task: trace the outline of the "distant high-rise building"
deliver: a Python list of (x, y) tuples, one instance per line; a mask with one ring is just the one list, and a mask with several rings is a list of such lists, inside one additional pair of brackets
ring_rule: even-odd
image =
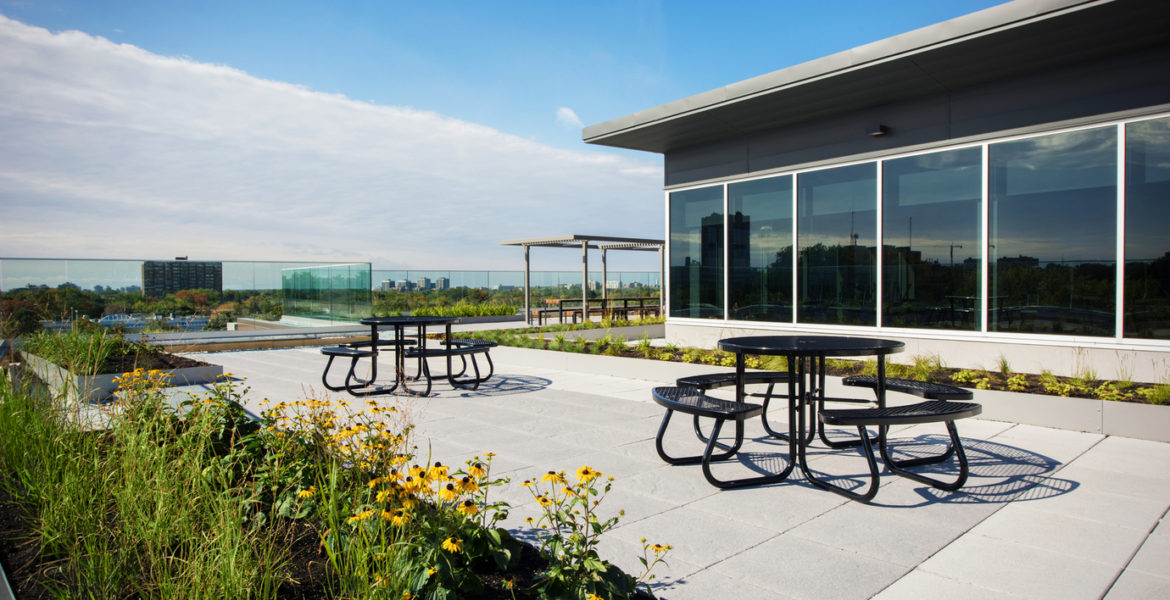
[(380, 284), (380, 291), (388, 291), (392, 289), (393, 285), (391, 280), (382, 280)]
[(444, 290), (449, 289), (450, 285), (449, 279), (445, 277), (440, 277), (436, 279), (435, 285), (435, 289), (440, 290)]
[(417, 285), (418, 289), (423, 290), (428, 290), (430, 287), (430, 282), (429, 278), (424, 277), (417, 279)]
[(143, 294), (148, 297), (161, 298), (167, 294), (190, 289), (203, 289), (222, 291), (222, 263), (218, 262), (177, 260), (175, 261), (144, 261), (142, 268)]

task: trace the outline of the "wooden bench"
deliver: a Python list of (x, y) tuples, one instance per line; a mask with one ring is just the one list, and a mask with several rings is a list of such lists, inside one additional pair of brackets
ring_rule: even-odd
[[(900, 406), (859, 409), (830, 409), (820, 411), (820, 419), (823, 424), (839, 426), (856, 426), (861, 440), (860, 446), (870, 468), (870, 485), (864, 493), (858, 493), (846, 488), (832, 484), (823, 479), (810, 477), (810, 483), (861, 502), (868, 502), (876, 495), (879, 483), (879, 474), (866, 426), (876, 426), (880, 428), (878, 443), (882, 458), (888, 468), (895, 474), (948, 491), (958, 490), (965, 482), (968, 476), (968, 462), (954, 424), (955, 420), (975, 416), (982, 412), (979, 404), (938, 400), (928, 400), (916, 404)], [(936, 422), (945, 422), (950, 438), (950, 446), (944, 455), (900, 461), (893, 460), (888, 449), (887, 437), (888, 427), (892, 425), (909, 425)], [(956, 454), (959, 473), (955, 481), (947, 482), (909, 471), (907, 467), (943, 461), (952, 454)], [(800, 460), (805, 463), (805, 445), (800, 446)]]
[[(793, 468), (792, 462), (780, 473), (734, 480), (720, 480), (713, 475), (709, 463), (725, 460), (734, 456), (742, 445), (744, 437), (744, 420), (763, 414), (764, 406), (760, 404), (735, 402), (708, 396), (694, 387), (657, 387), (652, 390), (652, 397), (656, 403), (667, 408), (656, 437), (656, 449), (659, 456), (670, 465), (701, 464), (705, 479), (714, 486), (724, 489), (777, 482), (786, 478)], [(677, 412), (716, 419), (702, 455), (675, 457), (665, 452), (663, 445), (663, 439), (672, 415)], [(722, 426), (729, 418), (737, 424), (735, 442), (730, 446), (723, 446), (717, 443)], [(714, 455), (714, 450), (719, 445), (725, 451)]]

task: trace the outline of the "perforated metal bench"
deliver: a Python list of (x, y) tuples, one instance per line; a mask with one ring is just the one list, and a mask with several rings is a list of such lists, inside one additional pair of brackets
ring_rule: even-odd
[[(322, 374), (322, 382), (326, 389), (333, 391), (345, 391), (356, 396), (361, 396), (391, 393), (397, 386), (397, 381), (392, 387), (372, 386), (373, 381), (358, 377), (355, 372), (359, 360), (363, 358), (374, 358), (377, 354), (373, 349), (369, 349), (370, 344), (366, 342), (364, 348), (353, 345), (326, 347), (321, 349), (321, 353), (329, 357)], [(339, 357), (352, 359), (351, 360), (343, 385), (332, 385), (328, 379), (329, 373), (334, 359)]]
[[(972, 390), (950, 385), (899, 378), (886, 378), (885, 387), (887, 391), (891, 391), (909, 394), (926, 399), (941, 400), (969, 400), (973, 398)], [(856, 375), (843, 378), (842, 383), (847, 386), (867, 387), (876, 392), (877, 384), (877, 377), (870, 375)]]
[[(842, 426), (856, 426), (861, 440), (860, 448), (867, 460), (870, 470), (870, 484), (865, 492), (859, 493), (810, 475), (810, 483), (861, 502), (868, 502), (876, 495), (879, 484), (879, 474), (866, 426), (876, 426), (881, 428), (878, 443), (882, 458), (888, 468), (895, 474), (948, 491), (958, 490), (965, 482), (968, 476), (968, 462), (955, 426), (954, 420), (975, 416), (982, 412), (979, 404), (938, 400), (929, 400), (918, 404), (880, 408), (858, 409), (829, 409), (820, 411), (820, 419), (823, 424)], [(897, 461), (892, 459), (889, 452), (887, 431), (889, 426), (919, 424), (945, 422), (950, 438), (950, 447), (945, 455), (925, 458)], [(908, 467), (938, 462), (953, 454), (957, 457), (959, 474), (953, 482), (947, 482), (909, 471)], [(799, 459), (806, 466), (806, 448), (801, 444)]]
[[(763, 404), (742, 403), (711, 397), (694, 387), (679, 387), (657, 387), (652, 390), (652, 396), (655, 402), (667, 409), (656, 437), (656, 449), (659, 456), (666, 462), (673, 465), (701, 464), (705, 478), (714, 486), (724, 489), (777, 482), (787, 477), (794, 467), (792, 463), (779, 473), (733, 480), (720, 480), (711, 473), (710, 463), (729, 459), (737, 453), (742, 445), (744, 436), (743, 424), (746, 419), (761, 415), (764, 409)], [(715, 422), (702, 455), (676, 457), (668, 455), (663, 447), (663, 439), (672, 415), (675, 411), (700, 417), (714, 418)], [(734, 445), (724, 446), (717, 443), (722, 426), (729, 419), (736, 422), (736, 435)], [(717, 446), (725, 449), (720, 454), (713, 453)]]
[[(767, 390), (762, 393), (757, 392), (747, 393), (748, 397), (763, 398), (761, 419), (766, 431), (774, 437), (785, 438), (786, 434), (773, 430), (767, 418), (767, 413), (770, 401), (774, 396), (787, 397), (786, 390), (778, 394), (774, 393), (774, 385), (779, 384), (786, 384), (788, 380), (788, 374), (783, 372), (769, 371), (745, 371), (744, 376), (745, 384), (767, 384)], [(695, 388), (701, 392), (724, 387), (734, 387), (736, 383), (736, 373), (732, 371), (689, 376), (678, 378), (675, 386)], [(700, 423), (700, 416), (696, 414), (693, 418), (693, 425), (696, 436), (703, 442), (709, 441), (707, 435), (703, 433)], [(720, 447), (727, 447), (720, 443), (716, 443)]]
[[(499, 344), (493, 341), (474, 339), (455, 339), (447, 341), (439, 341), (440, 346), (427, 348), (411, 347), (404, 350), (406, 358), (420, 358), (421, 373), (426, 379), (427, 385), (423, 395), (430, 394), (432, 376), (426, 358), (434, 358), (459, 357), (462, 363), (459, 371), (447, 373), (446, 378), (453, 387), (475, 390), (480, 384), (489, 379), (494, 373), (494, 365), (490, 357), (489, 350)], [(482, 374), (475, 356), (482, 353), (488, 364), (488, 371), (486, 375)], [(468, 368), (468, 357), (470, 357), (470, 364), (475, 374), (474, 377), (463, 377)]]

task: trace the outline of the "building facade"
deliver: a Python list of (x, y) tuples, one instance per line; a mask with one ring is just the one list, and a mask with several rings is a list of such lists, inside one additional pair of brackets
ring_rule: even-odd
[(142, 262), (143, 294), (148, 297), (161, 298), (168, 294), (184, 290), (203, 289), (223, 291), (223, 262), (177, 260), (173, 261), (154, 261), (148, 260)]
[(585, 129), (585, 141), (664, 154), (668, 240), (668, 338), (677, 343), (707, 345), (732, 334), (805, 332), (894, 337), (908, 342), (902, 360), (937, 355), (949, 366), (988, 368), (1005, 361), (1017, 370), (1160, 381), (1170, 378), (1170, 53), (1170, 3), (1132, 0), (1051, 0), (1013, 2)]

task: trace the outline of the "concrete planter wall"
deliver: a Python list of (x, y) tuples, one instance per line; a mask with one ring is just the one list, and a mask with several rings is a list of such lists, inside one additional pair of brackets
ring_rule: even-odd
[[(117, 388), (114, 379), (120, 377), (122, 373), (87, 376), (75, 375), (51, 362), (33, 354), (22, 352), (22, 362), (50, 388), (55, 396), (64, 396), (69, 404), (76, 401), (87, 402), (100, 402), (111, 396)], [(219, 365), (172, 369), (163, 371), (172, 375), (170, 383), (175, 386), (193, 385), (214, 382), (223, 372), (223, 367)]]
[[(974, 401), (983, 405), (982, 419), (1001, 421), (1164, 442), (1170, 442), (1170, 406), (1165, 406), (988, 390), (974, 390)], [(647, 401), (651, 384), (669, 383), (682, 376), (733, 370), (725, 367), (654, 360), (507, 347), (499, 347), (491, 351), (503, 360), (514, 361), (529, 366), (647, 380)], [(828, 377), (826, 384), (826, 394), (846, 397), (858, 395), (860, 389), (841, 385), (840, 378)]]

